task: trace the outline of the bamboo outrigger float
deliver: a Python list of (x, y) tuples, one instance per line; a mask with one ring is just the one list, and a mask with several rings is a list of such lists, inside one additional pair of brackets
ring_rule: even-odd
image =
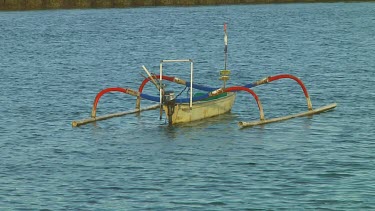
[[(236, 92), (243, 91), (252, 95), (256, 102), (259, 110), (260, 117), (258, 121), (247, 122), (239, 121), (238, 126), (242, 128), (282, 121), (297, 117), (308, 116), (331, 110), (338, 105), (334, 103), (319, 108), (313, 109), (309, 94), (304, 84), (299, 78), (289, 74), (283, 74), (274, 76), (270, 76), (246, 85), (238, 86), (226, 87), (226, 84), (229, 79), (230, 72), (227, 68), (227, 39), (226, 24), (224, 24), (224, 30), (225, 34), (224, 39), (225, 66), (224, 70), (220, 71), (220, 79), (224, 84), (219, 88), (215, 88), (203, 85), (195, 84), (193, 80), (193, 60), (189, 59), (173, 60), (162, 60), (160, 63), (160, 73), (157, 75), (150, 73), (145, 66), (142, 66), (148, 77), (144, 76), (144, 79), (137, 91), (127, 88), (115, 87), (107, 88), (99, 92), (96, 96), (91, 113), (91, 118), (72, 122), (72, 126), (75, 127), (94, 122), (125, 115), (159, 108), (160, 114), (162, 120), (163, 110), (166, 115), (169, 125), (185, 123), (204, 119), (220, 115), (231, 111), (236, 96)], [(262, 105), (260, 99), (251, 88), (282, 79), (292, 79), (300, 85), (306, 99), (308, 109), (306, 112), (270, 119), (265, 118)], [(136, 107), (134, 110), (101, 116), (96, 116), (97, 105), (101, 97), (105, 94), (110, 92), (121, 92), (136, 97)], [(190, 63), (190, 82), (174, 77), (163, 75), (163, 65), (166, 63)], [(175, 97), (174, 91), (166, 90), (163, 81), (167, 81), (179, 84), (189, 89), (189, 98), (183, 98), (179, 97), (182, 92)], [(145, 86), (150, 80), (159, 91), (159, 96), (152, 96), (142, 92)], [(158, 102), (158, 104), (143, 108), (139, 107), (142, 99)], [(201, 91), (201, 93), (193, 93), (196, 89)]]

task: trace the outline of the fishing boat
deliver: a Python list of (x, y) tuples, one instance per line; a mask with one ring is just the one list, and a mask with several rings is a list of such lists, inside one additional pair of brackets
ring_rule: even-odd
[[(91, 118), (71, 122), (73, 127), (75, 127), (89, 123), (134, 113), (139, 113), (146, 110), (159, 109), (160, 119), (165, 115), (169, 125), (181, 124), (204, 119), (220, 115), (231, 111), (236, 97), (236, 92), (246, 92), (252, 96), (257, 104), (259, 112), (259, 120), (248, 122), (242, 121), (237, 124), (240, 128), (249, 127), (287, 120), (292, 118), (312, 115), (327, 111), (337, 107), (336, 103), (313, 109), (309, 94), (304, 84), (298, 77), (288, 74), (284, 74), (273, 76), (269, 76), (251, 83), (243, 85), (227, 87), (227, 81), (229, 80), (231, 71), (227, 69), (227, 51), (228, 47), (227, 30), (227, 25), (224, 23), (224, 70), (221, 70), (219, 79), (223, 82), (220, 87), (212, 87), (195, 83), (193, 79), (194, 73), (194, 64), (192, 59), (173, 59), (161, 60), (160, 65), (160, 71), (158, 75), (151, 73), (145, 66), (141, 66), (147, 75), (147, 76), (141, 74), (144, 78), (137, 91), (129, 88), (115, 87), (107, 88), (102, 90), (96, 95), (91, 112)], [(251, 88), (269, 83), (280, 79), (292, 79), (300, 85), (306, 99), (308, 109), (304, 112), (270, 119), (265, 118), (262, 105), (258, 96)], [(99, 100), (105, 94), (110, 92), (121, 92), (136, 97), (135, 109), (133, 110), (101, 116), (96, 116), (96, 112)], [(163, 68), (166, 63), (186, 63), (190, 64), (190, 80), (188, 81), (172, 76), (163, 75), (164, 71)], [(175, 90), (168, 90), (164, 83), (165, 81), (181, 85), (188, 89), (188, 93), (189, 97), (182, 98), (181, 93), (176, 95)], [(158, 91), (158, 96), (153, 96), (143, 92), (144, 88), (150, 81)], [(141, 108), (141, 99), (157, 102), (157, 104), (147, 107)]]
[(216, 97), (212, 97), (205, 100), (194, 102), (192, 107), (187, 103), (183, 103), (172, 105), (174, 104), (167, 104), (162, 107), (167, 115), (169, 124), (174, 124), (185, 123), (208, 118), (220, 115), (231, 111), (233, 105), (236, 97), (235, 93), (224, 93)]
[[(236, 95), (233, 92), (225, 93), (220, 89), (215, 89), (210, 87), (199, 85), (201, 86), (194, 85), (193, 78), (194, 71), (193, 68), (193, 62), (190, 58), (186, 60), (162, 60), (160, 64), (159, 86), (162, 86), (163, 74), (163, 63), (190, 62), (190, 82), (188, 83), (184, 80), (173, 78), (174, 81), (189, 88), (190, 97), (183, 99), (176, 99), (174, 91), (170, 91), (160, 90), (160, 96), (164, 97), (158, 102), (162, 105), (170, 125), (174, 124), (185, 123), (221, 115), (230, 111), (234, 103)], [(193, 95), (194, 88), (204, 90), (213, 90), (207, 94), (201, 93), (199, 92)], [(166, 79), (172, 80), (165, 76)]]

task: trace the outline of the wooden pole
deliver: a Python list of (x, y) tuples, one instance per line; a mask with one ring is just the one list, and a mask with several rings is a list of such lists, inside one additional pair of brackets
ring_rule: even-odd
[(72, 125), (73, 127), (77, 127), (82, 125), (98, 121), (104, 120), (115, 117), (123, 116), (129, 114), (131, 114), (148, 110), (152, 110), (158, 108), (159, 106), (159, 104), (158, 104), (150, 106), (139, 109), (136, 109), (124, 112), (122, 112), (100, 116), (94, 118), (90, 118), (81, 120), (72, 121)]
[(267, 119), (258, 121), (248, 122), (240, 122), (238, 123), (239, 127), (243, 128), (244, 127), (250, 127), (258, 125), (262, 125), (271, 123), (276, 122), (287, 120), (293, 118), (299, 117), (308, 116), (324, 112), (331, 109), (335, 108), (337, 105), (338, 104), (334, 103), (322, 107), (304, 112), (296, 114), (271, 119)]

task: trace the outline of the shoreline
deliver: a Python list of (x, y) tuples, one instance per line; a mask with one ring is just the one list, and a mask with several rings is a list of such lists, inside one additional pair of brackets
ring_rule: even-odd
[(289, 3), (323, 3), (346, 2), (374, 2), (375, 0), (350, 1), (342, 0), (135, 0), (137, 1), (131, 0), (0, 0), (0, 11), (16, 11), (39, 10), (64, 9), (83, 9), (116, 8), (148, 7), (167, 6), (198, 6), (221, 5), (257, 4), (266, 4)]

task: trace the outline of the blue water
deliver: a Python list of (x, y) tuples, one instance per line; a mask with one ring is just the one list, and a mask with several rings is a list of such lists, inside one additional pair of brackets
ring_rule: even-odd
[[(331, 3), (327, 4), (290, 4), (190, 7), (166, 7), (150, 8), (8, 12), (0, 12), (0, 210), (304, 210), (375, 210), (375, 141), (374, 137), (375, 67), (375, 3)], [(255, 102), (249, 94), (239, 93), (231, 113), (204, 121), (179, 126), (169, 127), (156, 111), (116, 118), (76, 128), (71, 128), (71, 121), (89, 117), (93, 100), (101, 89), (118, 86), (137, 89), (141, 82), (142, 64), (156, 74), (160, 59), (173, 59), (190, 58), (194, 60), (195, 82), (217, 87), (219, 70), (223, 68), (223, 22), (228, 22), (229, 48), (228, 68), (233, 71), (228, 85), (243, 85), (267, 76), (283, 73), (294, 74), (303, 80), (310, 93), (313, 106), (317, 107), (335, 102), (339, 104), (335, 110), (311, 117), (300, 118), (253, 128), (239, 129), (236, 122), (255, 120), (260, 117)], [(307, 110), (306, 102), (298, 85), (290, 80), (283, 80), (254, 88), (263, 104), (266, 118), (276, 117)], [(98, 115), (128, 110), (135, 108), (135, 98), (118, 93), (102, 96), (98, 109)], [(188, 66), (167, 66), (166, 74), (188, 79)], [(151, 83), (145, 90), (151, 94), (157, 94)], [(142, 101), (142, 107), (153, 103)], [(183, 87), (177, 87), (176, 92), (182, 91)]]

